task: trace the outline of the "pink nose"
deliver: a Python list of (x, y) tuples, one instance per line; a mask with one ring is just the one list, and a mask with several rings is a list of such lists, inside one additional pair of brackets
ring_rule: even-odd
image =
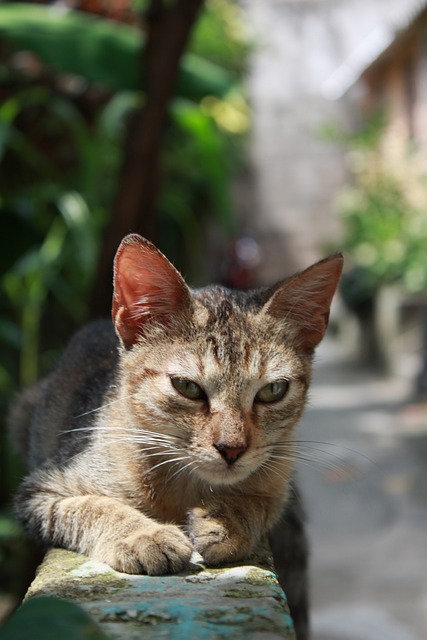
[(214, 445), (223, 458), (227, 463), (227, 464), (231, 465), (236, 462), (247, 449), (248, 446), (242, 445), (235, 447), (230, 447), (225, 444), (220, 442), (220, 443)]

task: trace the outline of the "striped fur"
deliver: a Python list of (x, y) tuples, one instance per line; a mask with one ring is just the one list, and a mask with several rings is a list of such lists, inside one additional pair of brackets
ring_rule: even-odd
[[(292, 545), (301, 550), (305, 546), (302, 521), (293, 483), (294, 467), (298, 452), (292, 433), (303, 410), (310, 381), (312, 351), (326, 328), (329, 307), (341, 268), (341, 257), (334, 256), (272, 288), (246, 293), (234, 292), (218, 286), (192, 291), (157, 248), (137, 236), (126, 237), (116, 257), (113, 320), (88, 325), (72, 340), (54, 372), (34, 389), (25, 392), (11, 412), (10, 425), (30, 468), (16, 495), (16, 514), (29, 533), (45, 544), (61, 546), (91, 555), (123, 572), (159, 574), (184, 570), (195, 547), (210, 565), (239, 560), (253, 551), (263, 535), (270, 531), (279, 567), (283, 549), (289, 573)], [(299, 561), (301, 585), (285, 585), (299, 624), (299, 638), (306, 638), (305, 561)], [(258, 390), (276, 381), (286, 381), (289, 387), (284, 398), (270, 404), (257, 401)], [(203, 398), (194, 401), (180, 394), (170, 381), (177, 378), (193, 381), (203, 390)]]

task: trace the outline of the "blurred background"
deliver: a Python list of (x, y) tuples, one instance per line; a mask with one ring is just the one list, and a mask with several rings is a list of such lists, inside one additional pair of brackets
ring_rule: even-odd
[(42, 2), (1, 2), (0, 9), (0, 617), (6, 617), (21, 599), (38, 559), (12, 518), (11, 497), (24, 469), (9, 441), (6, 428), (7, 407), (18, 390), (33, 383), (54, 364), (67, 338), (86, 320), (110, 313), (112, 260), (121, 238), (132, 230), (153, 240), (194, 286), (214, 281), (242, 289), (278, 280), (333, 251), (344, 250), (346, 268), (332, 314), (331, 329), (317, 356), (313, 392), (299, 435), (304, 460), (299, 471), (305, 494), (312, 551), (313, 640), (423, 640), (427, 633), (427, 2), (419, 0), (71, 0)]

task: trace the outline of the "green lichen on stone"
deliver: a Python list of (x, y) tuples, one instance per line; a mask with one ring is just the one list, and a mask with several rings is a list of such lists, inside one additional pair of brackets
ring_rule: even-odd
[(254, 586), (256, 585), (271, 584), (276, 584), (277, 580), (274, 574), (270, 571), (268, 571), (254, 567), (254, 568), (249, 569), (245, 577), (245, 582), (246, 582)]
[(259, 633), (272, 638), (294, 638), (286, 600), (273, 572), (269, 566), (261, 566), (251, 559), (245, 563), (207, 569), (199, 563), (196, 570), (169, 576), (128, 576), (112, 570), (108, 566), (76, 553), (55, 548), (47, 554), (26, 597), (38, 595), (54, 595), (64, 600), (71, 600), (79, 604), (114, 638), (137, 640), (142, 637), (182, 639), (196, 637), (200, 640), (235, 638), (241, 640)]
[(216, 576), (216, 574), (205, 570), (206, 571), (203, 571), (198, 574), (193, 574), (189, 576), (184, 576), (185, 582), (192, 583), (202, 583), (215, 580)]
[(60, 549), (52, 549), (48, 553), (39, 568), (35, 579), (26, 594), (26, 598), (38, 595), (54, 595), (62, 599), (76, 601), (92, 601), (122, 589), (127, 585), (127, 581), (112, 570), (106, 569), (99, 572), (95, 571), (91, 573), (80, 576), (72, 573), (79, 570), (88, 562), (88, 558), (73, 552)]

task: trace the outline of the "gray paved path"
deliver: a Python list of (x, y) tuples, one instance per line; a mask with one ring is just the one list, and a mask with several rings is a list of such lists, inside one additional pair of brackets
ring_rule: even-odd
[(307, 441), (305, 452), (309, 458), (316, 458), (316, 462), (300, 464), (300, 475), (306, 501), (312, 550), (312, 608), (313, 640), (427, 640), (427, 405), (414, 407), (408, 404), (411, 389), (410, 380), (400, 376), (385, 380), (359, 368), (336, 343), (327, 340), (319, 350), (315, 368), (315, 376), (310, 403), (299, 430), (298, 439)]

